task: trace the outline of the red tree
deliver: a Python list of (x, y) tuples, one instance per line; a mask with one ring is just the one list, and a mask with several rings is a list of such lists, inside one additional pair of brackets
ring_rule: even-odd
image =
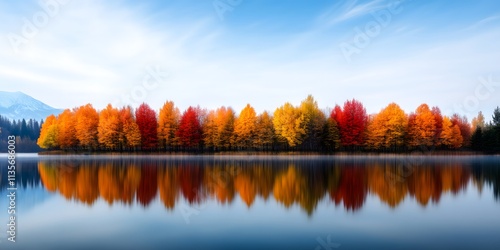
[(139, 128), (141, 136), (141, 140), (142, 148), (149, 149), (156, 148), (158, 140), (157, 135), (157, 128), (158, 124), (157, 121), (156, 112), (150, 108), (148, 104), (142, 103), (136, 111), (136, 122)]
[(199, 115), (196, 109), (190, 106), (183, 114), (180, 120), (179, 127), (176, 133), (176, 135), (179, 139), (181, 145), (185, 147), (191, 147), (198, 146), (201, 140), (202, 131), (199, 119)]
[(157, 192), (157, 166), (150, 164), (146, 164), (143, 166), (141, 166), (141, 175), (140, 182), (139, 186), (137, 190), (137, 200), (142, 206), (146, 207), (151, 203), (156, 196)]
[(179, 181), (180, 185), (180, 190), (184, 197), (188, 202), (190, 204), (196, 203), (200, 203), (203, 199), (202, 184), (203, 186), (203, 178), (204, 174), (203, 169), (199, 166), (185, 165), (181, 165), (177, 173), (177, 177)]
[(359, 146), (363, 145), (365, 138), (365, 131), (367, 126), (368, 118), (366, 111), (362, 103), (354, 99), (353, 100), (344, 102), (343, 110), (337, 105), (331, 113), (331, 117), (336, 120), (337, 124), (338, 124), (341, 136), (341, 142), (343, 146)]
[(338, 206), (342, 201), (345, 209), (355, 211), (360, 209), (363, 205), (365, 201), (368, 191), (367, 187), (367, 183), (366, 168), (358, 166), (348, 166), (342, 169), (341, 175), (338, 188), (335, 190), (330, 191), (330, 197)]
[(339, 121), (343, 120), (343, 113), (342, 108), (338, 105), (336, 105), (334, 109), (331, 112), (330, 117), (335, 120), (338, 125), (339, 123)]

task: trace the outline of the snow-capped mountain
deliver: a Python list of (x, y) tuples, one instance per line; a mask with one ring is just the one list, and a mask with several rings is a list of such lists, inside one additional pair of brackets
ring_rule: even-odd
[(0, 115), (7, 118), (16, 120), (21, 119), (33, 119), (40, 120), (44, 119), (51, 114), (57, 115), (62, 112), (62, 110), (53, 108), (34, 98), (21, 92), (10, 92), (0, 91)]

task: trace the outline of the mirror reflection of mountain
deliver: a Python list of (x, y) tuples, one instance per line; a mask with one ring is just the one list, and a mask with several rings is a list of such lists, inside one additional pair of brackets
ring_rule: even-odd
[(201, 204), (210, 199), (214, 199), (223, 204), (231, 204), (238, 196), (250, 208), (258, 196), (264, 200), (274, 199), (286, 208), (296, 205), (300, 206), (307, 214), (312, 215), (318, 203), (326, 199), (350, 212), (361, 209), (368, 195), (375, 195), (389, 207), (396, 208), (407, 198), (415, 199), (421, 206), (425, 207), (432, 203), (438, 204), (442, 195), (448, 193), (458, 195), (471, 184), (480, 193), (485, 185), (492, 186), (495, 200), (499, 200), (500, 172), (498, 168), (498, 159), (476, 161), (474, 157), (458, 160), (447, 158), (405, 158), (403, 162), (399, 157), (352, 158), (344, 157), (332, 159), (315, 158), (270, 160), (265, 158), (257, 158), (250, 160), (243, 158), (226, 159), (208, 158), (191, 158), (168, 159), (156, 158), (92, 160), (41, 160), (38, 164), (38, 169), (42, 183), (48, 191), (59, 193), (67, 199), (91, 205), (100, 198), (109, 203), (138, 204), (147, 207), (158, 195), (166, 209), (174, 209), (180, 198), (191, 204)]

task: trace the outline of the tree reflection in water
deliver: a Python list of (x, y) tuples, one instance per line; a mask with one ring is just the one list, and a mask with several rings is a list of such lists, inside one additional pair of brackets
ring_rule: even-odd
[(266, 200), (272, 198), (286, 208), (297, 205), (301, 207), (308, 215), (312, 215), (320, 201), (328, 199), (337, 206), (343, 206), (346, 211), (356, 211), (362, 208), (368, 195), (374, 195), (391, 208), (397, 208), (406, 198), (412, 198), (424, 207), (431, 203), (438, 203), (443, 194), (449, 193), (456, 195), (472, 184), (481, 193), (485, 185), (492, 185), (495, 199), (499, 200), (499, 189), (500, 173), (497, 162), (476, 164), (442, 160), (438, 161), (425, 161), (402, 178), (392, 181), (387, 178), (388, 174), (394, 174), (401, 170), (394, 161), (382, 160), (267, 160), (263, 159), (207, 160), (164, 159), (163, 158), (134, 160), (128, 159), (71, 161), (59, 160), (43, 160), (38, 163), (38, 171), (44, 187), (51, 192), (57, 192), (69, 200), (74, 200), (90, 205), (100, 198), (112, 205), (118, 202), (126, 205), (139, 204), (146, 207), (158, 196), (166, 209), (173, 210), (181, 198), (190, 204), (200, 204), (213, 199), (222, 204), (230, 204), (238, 197), (250, 208), (257, 198)]

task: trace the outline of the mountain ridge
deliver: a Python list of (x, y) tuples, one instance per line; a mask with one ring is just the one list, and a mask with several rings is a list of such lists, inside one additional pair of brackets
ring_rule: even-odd
[(32, 119), (40, 121), (41, 120), (52, 114), (57, 115), (63, 111), (62, 109), (57, 109), (50, 106), (20, 91), (14, 92), (0, 91), (0, 115), (7, 118), (11, 120), (16, 120), (25, 119), (27, 120)]

